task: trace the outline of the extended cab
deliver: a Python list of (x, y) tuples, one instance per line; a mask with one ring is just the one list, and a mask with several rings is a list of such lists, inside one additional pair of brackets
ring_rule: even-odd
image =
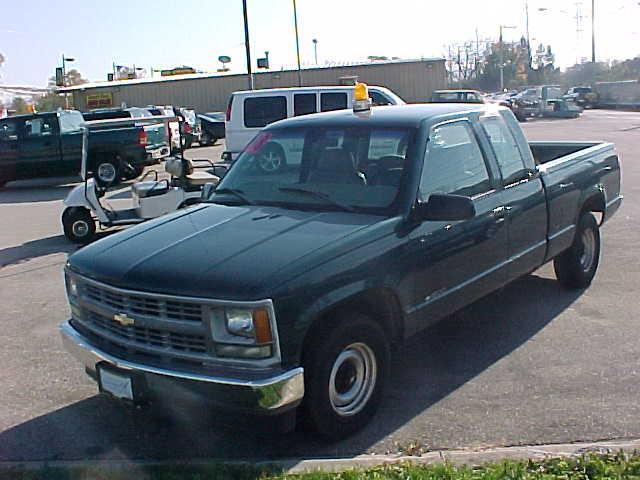
[[(0, 187), (6, 183), (15, 180), (79, 174), (82, 154), (82, 129), (86, 124), (80, 112), (69, 110), (16, 116), (0, 119)], [(142, 127), (126, 126), (126, 127), (90, 129), (88, 148), (88, 172), (104, 185), (112, 185), (118, 183), (121, 178), (134, 178), (140, 174), (145, 166), (153, 162), (148, 156), (146, 151), (147, 137)]]
[[(345, 110), (288, 119), (266, 127), (246, 148), (205, 203), (107, 237), (69, 256), (65, 273), (72, 318), (60, 327), (65, 345), (106, 393), (135, 401), (198, 396), (212, 405), (267, 414), (303, 409), (306, 421), (325, 437), (345, 436), (369, 421), (381, 400), (392, 354), (409, 337), (464, 306), (553, 260), (560, 285), (578, 289), (589, 286), (600, 260), (600, 226), (615, 213), (621, 202), (619, 161), (612, 144), (593, 142), (527, 142), (510, 109), (489, 105), (427, 104), (376, 108), (361, 112)], [(278, 171), (265, 170), (258, 161), (262, 152), (276, 145), (291, 153)]]

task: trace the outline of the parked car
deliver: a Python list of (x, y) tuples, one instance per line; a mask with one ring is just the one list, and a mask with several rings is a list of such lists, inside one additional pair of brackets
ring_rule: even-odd
[(208, 112), (210, 113), (198, 114), (200, 120), (202, 132), (200, 142), (202, 146), (214, 145), (219, 139), (225, 138), (225, 112)]
[(430, 101), (432, 103), (485, 103), (483, 95), (479, 92), (475, 90), (455, 89), (449, 89), (445, 90), (437, 90), (433, 92)]
[[(155, 124), (153, 125), (144, 125), (143, 127), (147, 135), (147, 145), (146, 150), (153, 160), (160, 161), (170, 155), (170, 150), (168, 140), (168, 133), (163, 124)], [(129, 107), (122, 109), (117, 108), (105, 109), (98, 109), (82, 113), (86, 121), (121, 119), (126, 118), (148, 118), (153, 116), (147, 109), (136, 107)], [(96, 130), (102, 127), (98, 125), (90, 127)], [(104, 128), (112, 128), (112, 126), (108, 125)]]
[[(80, 111), (62, 110), (61, 111), (17, 116), (0, 119), (0, 187), (9, 181), (25, 179), (67, 175), (76, 175), (80, 173), (82, 150), (82, 128), (87, 126)], [(88, 147), (88, 174), (95, 177), (102, 186), (114, 185), (123, 179), (130, 179), (140, 175), (145, 166), (156, 162), (146, 152), (148, 137), (144, 129), (138, 126), (122, 126), (118, 127), (90, 128)]]
[(180, 123), (182, 139), (182, 146), (186, 149), (190, 148), (194, 142), (200, 142), (201, 134), (201, 126), (200, 121), (196, 115), (194, 110), (183, 108), (177, 108), (176, 114), (182, 117), (182, 121)]
[[(322, 86), (320, 87), (309, 87), (266, 89), (234, 92), (230, 97), (226, 113), (225, 132), (225, 141), (227, 150), (221, 154), (224, 160), (234, 160), (240, 152), (255, 136), (263, 127), (276, 121), (291, 117), (305, 115), (312, 113), (351, 108), (353, 99), (353, 86)], [(405, 103), (402, 99), (390, 90), (383, 87), (371, 86), (368, 92), (374, 105), (400, 105)], [(265, 161), (277, 164), (281, 161), (276, 152), (267, 152), (271, 154)]]
[(509, 99), (509, 106), (519, 121), (524, 121), (529, 117), (537, 116), (544, 117), (577, 118), (583, 110), (570, 99), (564, 97), (561, 87), (554, 85), (544, 85), (535, 87), (527, 87), (521, 92)]
[[(590, 285), (600, 260), (600, 225), (614, 214), (621, 203), (619, 162), (612, 144), (593, 142), (527, 142), (513, 114), (502, 106), (425, 104), (373, 109), (366, 113), (347, 110), (292, 118), (267, 126), (247, 147), (203, 204), (106, 238), (69, 256), (65, 274), (72, 319), (60, 326), (64, 343), (105, 392), (136, 402), (148, 398), (164, 405), (187, 396), (233, 410), (272, 414), (302, 410), (307, 424), (330, 439), (347, 435), (368, 423), (382, 399), (393, 351), (401, 351), (407, 339), (442, 318), (552, 260), (560, 285), (574, 289)], [(301, 145), (280, 172), (267, 172), (260, 168), (260, 155), (276, 143), (284, 149), (293, 142)], [(603, 215), (600, 224), (592, 212)]]
[(565, 97), (571, 100), (580, 107), (585, 108), (590, 108), (594, 106), (597, 102), (598, 97), (591, 87), (587, 86), (576, 86), (569, 89)]

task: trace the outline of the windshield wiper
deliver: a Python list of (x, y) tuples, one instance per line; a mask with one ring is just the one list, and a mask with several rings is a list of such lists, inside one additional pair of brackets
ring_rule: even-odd
[(326, 193), (314, 190), (311, 190), (299, 187), (283, 186), (285, 187), (279, 187), (279, 191), (287, 192), (300, 193), (316, 197), (325, 201), (342, 209), (349, 212), (356, 212), (356, 209), (351, 206), (338, 201), (334, 199)]
[[(243, 191), (239, 189), (229, 188), (222, 188), (214, 190), (213, 194), (231, 194), (235, 196), (241, 200), (246, 204), (250, 205), (254, 205), (256, 204), (246, 196)], [(208, 199), (203, 201), (203, 203), (218, 203), (213, 199)]]

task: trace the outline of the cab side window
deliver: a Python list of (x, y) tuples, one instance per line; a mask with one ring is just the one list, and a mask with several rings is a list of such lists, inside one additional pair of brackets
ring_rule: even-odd
[(369, 95), (372, 101), (373, 106), (381, 106), (390, 105), (392, 104), (391, 100), (379, 92), (375, 91), (371, 90), (373, 91), (369, 91)]
[(458, 121), (434, 127), (431, 132), (428, 142), (420, 184), (420, 196), (425, 200), (433, 193), (462, 195), (470, 197), (485, 193), (491, 189), (491, 183), (484, 157), (471, 128), (467, 121)]
[(24, 122), (24, 132), (26, 137), (44, 136), (53, 135), (53, 123), (51, 120), (42, 118), (33, 118)]
[(287, 118), (287, 101), (285, 96), (267, 96), (261, 97), (246, 98), (244, 102), (244, 121), (245, 127), (251, 128), (262, 127), (279, 120)]
[(497, 116), (481, 119), (481, 124), (488, 138), (496, 157), (503, 179), (503, 185), (508, 185), (523, 179), (527, 177), (528, 170), (525, 165), (523, 158), (514, 137), (502, 118)]
[(16, 125), (15, 121), (7, 120), (3, 120), (5, 121), (0, 121), (0, 139), (9, 140), (15, 140), (17, 137), (17, 132)]

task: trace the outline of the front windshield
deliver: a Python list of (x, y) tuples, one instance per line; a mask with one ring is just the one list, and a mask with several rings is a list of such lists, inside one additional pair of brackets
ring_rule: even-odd
[(408, 129), (380, 128), (346, 128), (311, 128), (275, 130), (262, 132), (249, 144), (239, 157), (233, 167), (221, 182), (210, 200), (218, 203), (235, 202), (324, 210), (335, 209), (376, 213), (382, 213), (393, 209), (408, 162), (407, 151), (414, 132)]

